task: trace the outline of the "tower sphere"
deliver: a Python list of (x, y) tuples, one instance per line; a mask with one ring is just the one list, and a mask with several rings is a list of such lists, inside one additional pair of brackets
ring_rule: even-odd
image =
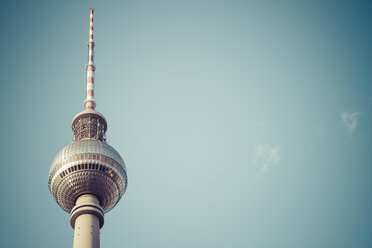
[(114, 148), (107, 144), (104, 138), (104, 134), (107, 128), (105, 120), (103, 116), (94, 110), (84, 110), (73, 119), (72, 128), (75, 135), (75, 140), (63, 148), (56, 156), (51, 165), (48, 181), (49, 188), (51, 193), (61, 208), (70, 213), (78, 197), (85, 194), (90, 194), (94, 195), (98, 198), (105, 213), (112, 209), (120, 199), (126, 190), (127, 180), (126, 168), (123, 160), (119, 154)]

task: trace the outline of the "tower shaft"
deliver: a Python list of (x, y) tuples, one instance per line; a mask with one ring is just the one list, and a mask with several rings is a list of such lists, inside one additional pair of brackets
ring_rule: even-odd
[(89, 194), (86, 194), (81, 196), (77, 199), (76, 204), (71, 213), (71, 219), (70, 221), (71, 225), (74, 229), (74, 235), (73, 248), (100, 248), (100, 229), (103, 225), (103, 210), (99, 205), (99, 201), (97, 197)]
[(75, 225), (74, 235), (73, 248), (98, 248), (100, 247), (99, 236), (100, 229), (99, 228), (99, 221), (97, 217), (91, 214), (83, 214), (77, 218)]

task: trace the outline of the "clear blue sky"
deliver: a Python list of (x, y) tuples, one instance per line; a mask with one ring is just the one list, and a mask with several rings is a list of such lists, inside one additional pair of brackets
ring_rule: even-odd
[(2, 115), (0, 127), (4, 135), (1, 140), (1, 214), (0, 247), (72, 247), (73, 230), (69, 225), (69, 215), (60, 209), (49, 192), (47, 182), (50, 165), (56, 153), (72, 140), (71, 121), (73, 116), (83, 109), (89, 18), (89, 7), (95, 8), (95, 49), (97, 110), (105, 115), (108, 121), (108, 142), (121, 153), (127, 166), (129, 182), (127, 192), (117, 206), (105, 216), (105, 224), (101, 231), (101, 246), (134, 248), (233, 247), (305, 247), (372, 247), (372, 179), (372, 128), (372, 47), (372, 6), (369, 1), (131, 1), (8, 1), (0, 4), (0, 106)]

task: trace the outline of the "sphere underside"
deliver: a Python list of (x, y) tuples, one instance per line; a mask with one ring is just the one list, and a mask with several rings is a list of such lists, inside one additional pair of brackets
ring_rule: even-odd
[(65, 211), (70, 212), (74, 206), (77, 198), (84, 194), (93, 194), (99, 198), (101, 207), (107, 212), (113, 208), (121, 198), (125, 191), (127, 183), (127, 177), (124, 162), (116, 150), (103, 141), (92, 139), (74, 141), (61, 150), (55, 158), (51, 166), (48, 183), (50, 191), (57, 202)]

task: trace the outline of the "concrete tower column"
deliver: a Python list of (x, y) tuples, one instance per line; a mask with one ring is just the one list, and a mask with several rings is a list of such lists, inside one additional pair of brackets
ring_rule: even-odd
[(95, 196), (90, 194), (86, 194), (81, 196), (77, 199), (74, 207), (71, 212), (70, 224), (74, 229), (74, 235), (73, 248), (100, 248), (100, 229), (103, 225), (104, 221), (104, 214), (103, 210), (99, 204), (99, 199)]

